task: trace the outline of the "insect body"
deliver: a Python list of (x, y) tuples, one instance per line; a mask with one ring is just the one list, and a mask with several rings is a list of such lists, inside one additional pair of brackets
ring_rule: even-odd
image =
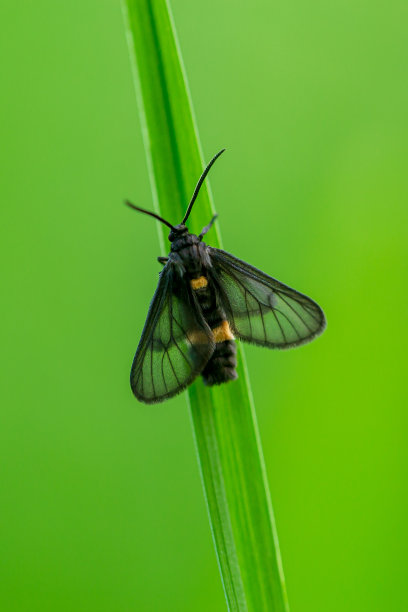
[[(210, 249), (205, 243), (201, 242), (202, 236), (198, 237), (193, 234), (189, 234), (186, 226), (180, 228), (172, 243), (169, 261), (178, 267), (178, 274), (181, 284), (179, 290), (180, 300), (185, 295), (186, 289), (183, 285), (188, 284), (187, 292), (191, 292), (191, 298), (194, 310), (200, 312), (206, 324), (206, 333), (187, 332), (187, 336), (192, 343), (196, 345), (202, 343), (211, 345), (212, 353), (201, 373), (206, 384), (211, 385), (226, 382), (237, 377), (235, 370), (236, 362), (236, 349), (232, 332), (211, 272), (212, 265)], [(208, 338), (208, 327), (212, 334)]]
[(133, 392), (140, 401), (151, 403), (162, 401), (179, 393), (201, 374), (205, 385), (216, 385), (236, 379), (236, 348), (234, 338), (271, 348), (290, 348), (310, 341), (324, 330), (325, 318), (322, 309), (312, 300), (226, 252), (206, 245), (202, 240), (215, 220), (215, 216), (198, 236), (190, 233), (185, 224), (201, 186), (212, 165), (221, 154), (223, 149), (208, 164), (197, 185), (182, 223), (174, 226), (154, 213), (139, 208), (128, 202), (129, 206), (156, 218), (170, 227), (171, 252), (167, 258), (158, 258), (164, 267), (160, 274), (159, 283), (151, 304), (140, 342), (132, 365), (130, 382)]

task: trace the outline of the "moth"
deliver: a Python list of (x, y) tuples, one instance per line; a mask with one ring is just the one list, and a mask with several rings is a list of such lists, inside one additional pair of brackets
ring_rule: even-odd
[(158, 261), (164, 266), (160, 273), (158, 285), (150, 306), (140, 341), (132, 365), (130, 377), (131, 388), (137, 399), (146, 403), (160, 402), (181, 392), (200, 375), (207, 386), (218, 385), (236, 379), (236, 339), (273, 349), (285, 349), (298, 346), (311, 341), (323, 331), (326, 323), (324, 313), (317, 303), (247, 263), (224, 251), (204, 244), (203, 238), (216, 220), (216, 214), (198, 236), (189, 232), (186, 224), (200, 189), (211, 167), (225, 148), (212, 158), (199, 179), (182, 222), (174, 226), (155, 213), (142, 209), (127, 201), (127, 205), (133, 209), (151, 216), (168, 226), (171, 249), (168, 257), (158, 257)]

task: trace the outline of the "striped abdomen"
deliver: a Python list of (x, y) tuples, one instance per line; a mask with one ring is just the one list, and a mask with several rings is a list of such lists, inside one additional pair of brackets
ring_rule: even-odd
[(202, 372), (203, 382), (209, 386), (226, 382), (237, 379), (237, 374), (235, 369), (237, 364), (236, 357), (236, 347), (233, 335), (225, 314), (221, 306), (217, 303), (216, 292), (204, 275), (190, 280), (190, 284), (196, 295), (205, 319), (213, 333), (216, 346), (213, 354)]

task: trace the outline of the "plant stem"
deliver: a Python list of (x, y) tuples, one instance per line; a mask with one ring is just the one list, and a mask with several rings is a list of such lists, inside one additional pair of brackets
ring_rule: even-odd
[[(188, 389), (189, 404), (204, 489), (217, 556), (229, 610), (248, 611), (289, 612), (278, 543), (259, 436), (242, 347), (238, 346), (238, 380), (218, 387), (207, 387), (199, 380)], [(188, 89), (169, 6), (165, 0), (124, 0), (125, 15), (132, 62), (135, 70), (135, 81), (155, 207), (156, 211), (173, 224), (181, 221), (197, 180), (203, 169), (203, 161)], [(206, 180), (189, 223), (190, 232), (198, 233), (214, 214), (210, 191)], [(212, 243), (219, 247), (221, 243), (217, 225), (211, 235)], [(163, 247), (168, 230), (160, 226), (160, 240)]]

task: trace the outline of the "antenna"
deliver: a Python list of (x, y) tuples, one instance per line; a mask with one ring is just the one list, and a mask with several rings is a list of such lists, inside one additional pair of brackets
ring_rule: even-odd
[(189, 204), (185, 215), (182, 221), (182, 224), (185, 224), (191, 212), (194, 203), (196, 199), (200, 189), (210, 169), (219, 156), (225, 151), (225, 147), (215, 155), (208, 164), (202, 174), (196, 186)]
[(172, 225), (167, 221), (158, 215), (153, 212), (146, 210), (136, 206), (127, 200), (126, 199), (125, 204), (131, 208), (137, 211), (148, 215), (154, 218), (168, 226), (170, 229), (175, 230), (174, 226)]

